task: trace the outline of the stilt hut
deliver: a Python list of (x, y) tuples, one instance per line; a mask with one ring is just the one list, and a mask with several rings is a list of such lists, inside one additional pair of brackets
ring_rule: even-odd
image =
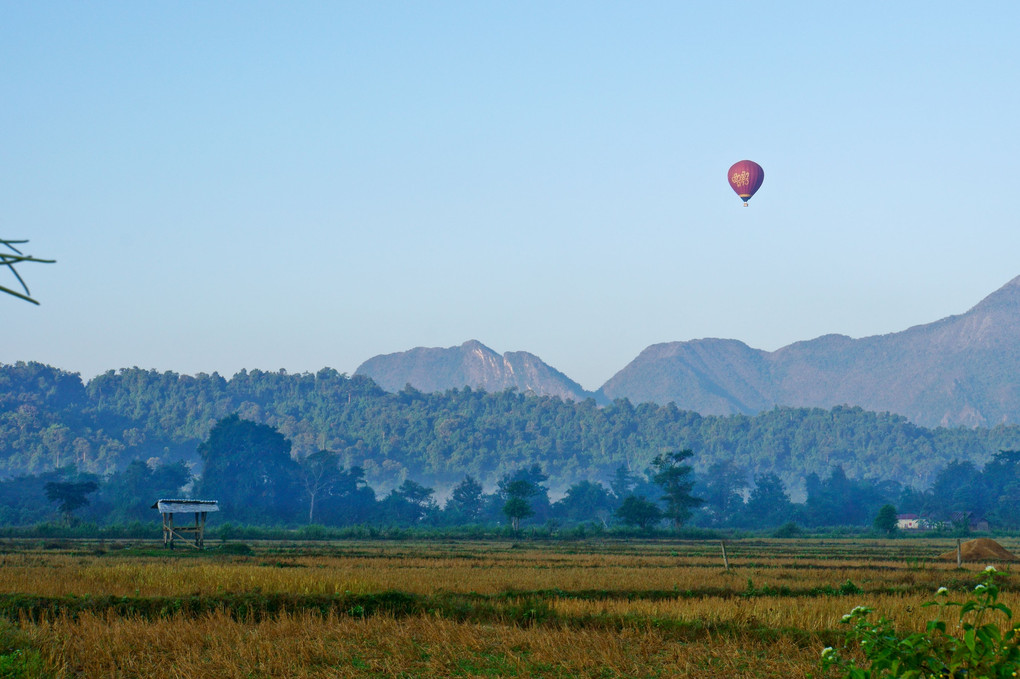
[[(204, 532), (207, 513), (219, 511), (218, 501), (212, 500), (177, 499), (159, 499), (152, 507), (160, 512), (162, 516), (164, 547), (174, 548), (175, 538), (179, 538), (199, 549), (204, 549)], [(180, 524), (175, 526), (175, 516), (181, 514), (194, 514), (194, 521), (193, 525)]]

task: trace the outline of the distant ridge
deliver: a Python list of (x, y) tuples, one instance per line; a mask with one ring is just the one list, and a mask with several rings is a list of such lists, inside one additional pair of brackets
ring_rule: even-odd
[(1020, 423), (1020, 275), (963, 313), (891, 334), (856, 339), (834, 334), (792, 344), (770, 353), (731, 339), (703, 339), (650, 345), (593, 394), (528, 352), (510, 352), (501, 356), (476, 340), (451, 348), (419, 348), (369, 359), (355, 373), (368, 376), (388, 391), (398, 391), (408, 384), (426, 393), (468, 386), (492, 392), (513, 388), (525, 393), (579, 400), (593, 397), (602, 404), (622, 397), (634, 402), (675, 403), (678, 408), (706, 415), (754, 414), (780, 406), (831, 408), (842, 405), (859, 406), (869, 411), (897, 413), (922, 426), (984, 426)]
[(986, 426), (1020, 422), (1020, 277), (1015, 278), (964, 313), (892, 334), (855, 339), (840, 335), (829, 335), (789, 345), (774, 352), (757, 351), (736, 340), (707, 339), (652, 345), (606, 383), (598, 392), (607, 399), (625, 397), (635, 402), (675, 402), (678, 407), (706, 414), (753, 414), (777, 405), (830, 408), (837, 405), (855, 405), (871, 411), (898, 413), (923, 426)]
[(357, 368), (355, 374), (369, 377), (384, 389), (393, 392), (400, 391), (407, 385), (424, 392), (444, 391), (454, 388), (470, 387), (492, 392), (516, 389), (521, 392), (544, 396), (555, 396), (565, 400), (581, 401), (593, 395), (562, 373), (547, 365), (536, 356), (522, 351), (499, 354), (476, 340), (470, 340), (457, 347), (443, 348), (416, 348), (408, 351), (372, 357)]

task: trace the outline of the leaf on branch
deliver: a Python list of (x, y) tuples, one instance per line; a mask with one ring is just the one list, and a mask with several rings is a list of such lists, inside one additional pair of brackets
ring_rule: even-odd
[(6, 247), (11, 252), (0, 252), (0, 266), (6, 266), (17, 280), (23, 291), (22, 293), (0, 285), (0, 292), (13, 296), (37, 305), (40, 303), (32, 298), (28, 286), (16, 268), (14, 264), (29, 263), (54, 263), (55, 260), (37, 258), (31, 255), (26, 255), (15, 246), (29, 242), (25, 240), (12, 240), (0, 238), (0, 244)]

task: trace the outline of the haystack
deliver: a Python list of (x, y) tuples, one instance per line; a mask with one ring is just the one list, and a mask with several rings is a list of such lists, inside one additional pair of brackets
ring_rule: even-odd
[[(964, 562), (1002, 561), (1016, 561), (1017, 557), (990, 538), (980, 538), (964, 542), (960, 546), (961, 555)], [(939, 560), (955, 561), (957, 557), (957, 551), (955, 549), (940, 555)]]

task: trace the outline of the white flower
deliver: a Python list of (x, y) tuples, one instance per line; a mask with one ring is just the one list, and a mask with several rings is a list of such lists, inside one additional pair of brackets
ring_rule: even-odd
[(853, 616), (850, 614), (846, 614), (842, 616), (841, 620), (843, 623), (847, 623), (853, 619)]
[(825, 659), (833, 657), (836, 653), (835, 649), (831, 647), (825, 647), (821, 654), (822, 658)]
[(990, 565), (983, 570), (988, 573), (994, 574), (998, 572), (997, 570), (994, 566)]
[(986, 585), (982, 583), (977, 585), (974, 590), (975, 593), (980, 593), (986, 590), (987, 586)]
[(936, 596), (947, 596), (948, 594), (948, 590), (945, 586), (941, 586), (936, 592)]

